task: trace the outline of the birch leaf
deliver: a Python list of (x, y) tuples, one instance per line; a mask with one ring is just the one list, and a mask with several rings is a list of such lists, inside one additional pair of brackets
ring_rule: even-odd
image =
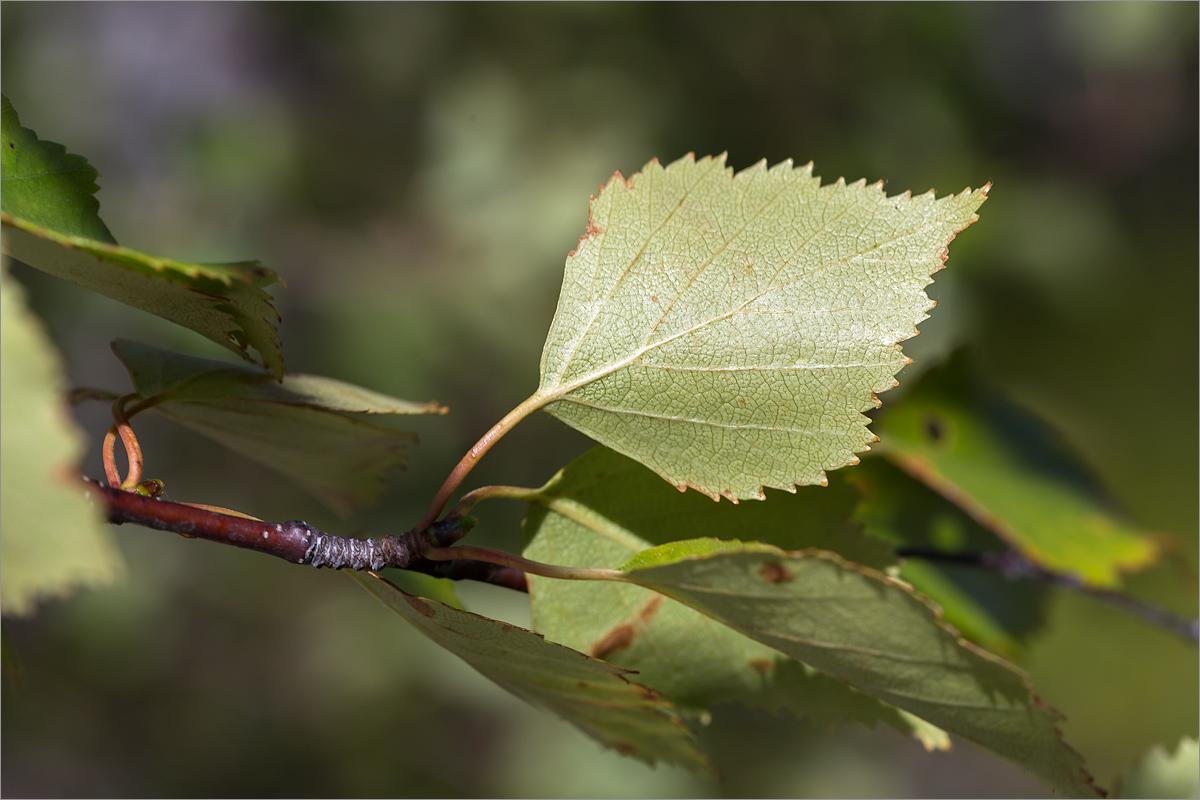
[[(923, 722), (796, 661), (680, 603), (642, 587), (607, 581), (565, 581), (529, 576), (533, 628), (551, 640), (636, 671), (639, 680), (685, 708), (703, 710), (719, 703), (736, 703), (773, 712), (785, 710), (822, 728), (848, 718), (873, 728), (880, 720), (935, 750), (949, 747), (945, 736)], [(679, 494), (642, 466), (606, 448), (597, 447), (575, 460), (532, 496), (523, 527), (526, 537), (525, 558), (556, 564), (615, 568), (656, 544), (699, 535), (752, 537), (790, 548), (829, 547), (884, 568), (893, 563), (888, 548), (863, 536), (852, 519), (859, 495), (848, 484), (800, 489), (795, 495), (780, 494), (763, 504), (715, 505), (695, 493)]]
[(906, 584), (823, 551), (786, 552), (764, 544), (695, 540), (664, 545), (637, 555), (621, 568), (627, 580), (667, 595), (762, 643), (982, 747), (1019, 766), (1073, 797), (1099, 795), (1078, 754), (1063, 742), (1059, 729), (1060, 715), (1033, 695), (1026, 676), (1004, 661), (967, 643), (941, 621), (935, 609)]
[(0, 218), (3, 229), (3, 253), (30, 266), (191, 329), (248, 359), (252, 347), (278, 379), (285, 371), (276, 327), (279, 317), (265, 288), (280, 281), (276, 274), (255, 262), (223, 264), (201, 264), (154, 256), (118, 245), (98, 215), (96, 171), (83, 157), (68, 153), (62, 145), (39, 139), (34, 131), (21, 126), (17, 113), (7, 98), (0, 99), (0, 124), (2, 128)]
[(1102, 493), (1041, 421), (1003, 398), (997, 389), (980, 382), (961, 357), (924, 375), (908, 397), (879, 420), (880, 454), (967, 512), (1034, 563), (1101, 588), (1119, 586), (1122, 574), (1143, 569), (1157, 561), (1160, 547), (1153, 537), (1112, 513)]
[(133, 342), (118, 339), (112, 348), (126, 367), (139, 394), (158, 401), (152, 410), (161, 413), (234, 451), (261, 462), (300, 483), (333, 508), (345, 513), (374, 501), (382, 490), (384, 476), (389, 470), (406, 465), (406, 448), (418, 440), (414, 432), (377, 426), (342, 413), (399, 414), (441, 413), (446, 410), (435, 403), (414, 403), (329, 378), (307, 375), (284, 375), (278, 383), (267, 371), (180, 354)]
[(651, 765), (660, 760), (711, 773), (711, 767), (697, 748), (695, 737), (678, 716), (674, 708), (658, 694), (626, 678), (628, 671), (551, 642), (528, 630), (457, 609), (435, 601), (408, 595), (375, 574), (350, 573), (367, 591), (433, 641), (453, 653), (490, 680), (525, 701), (559, 714), (595, 740)]
[(587, 232), (568, 259), (558, 306), (543, 353), (537, 401), (551, 414), (602, 443), (651, 467), (674, 485), (732, 499), (763, 498), (763, 488), (825, 483), (825, 471), (849, 464), (874, 440), (862, 412), (880, 404), (875, 394), (895, 385), (894, 374), (907, 363), (897, 344), (910, 337), (933, 304), (923, 291), (945, 259), (949, 240), (974, 221), (989, 187), (937, 199), (933, 194), (886, 196), (881, 184), (821, 185), (810, 165), (795, 169), (789, 160), (769, 169), (764, 161), (734, 176), (722, 156), (696, 161), (690, 155), (664, 168), (654, 160), (628, 181), (616, 174), (592, 201)]

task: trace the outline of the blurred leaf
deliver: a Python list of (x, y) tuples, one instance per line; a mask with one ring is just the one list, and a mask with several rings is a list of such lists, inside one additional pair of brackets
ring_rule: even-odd
[(1174, 754), (1170, 754), (1160, 745), (1153, 746), (1131, 769), (1121, 782), (1117, 796), (1123, 798), (1200, 798), (1200, 747), (1195, 739), (1186, 737), (1179, 742)]
[(66, 412), (59, 359), (36, 319), (25, 307), (22, 290), (3, 266), (0, 270), (0, 426), (4, 431), (0, 474), (0, 607), (5, 615), (30, 615), (39, 599), (70, 594), (77, 586), (110, 584), (124, 568), (112, 535), (96, 507), (89, 500), (78, 469), (85, 450), (83, 438)]
[(941, 368), (930, 371), (903, 401), (879, 419), (880, 453), (969, 513), (1036, 564), (1101, 587), (1118, 585), (1121, 573), (1141, 569), (1155, 562), (1159, 547), (1140, 531), (1113, 518), (1082, 469), (1062, 452), (1046, 428), (1027, 413), (1001, 399), (996, 389), (987, 387), (970, 374), (961, 355)]
[(387, 581), (372, 574), (350, 573), (365, 589), (433, 641), (453, 653), (490, 680), (525, 701), (555, 712), (607, 747), (650, 764), (660, 760), (710, 772), (708, 762), (698, 750), (692, 732), (683, 724), (672, 706), (654, 692), (625, 678), (630, 672), (553, 643), (530, 631), (402, 592)]
[[(873, 728), (879, 719), (937, 749), (946, 745), (935, 729), (742, 635), (688, 607), (640, 587), (607, 582), (553, 580), (529, 576), (533, 628), (550, 639), (637, 671), (640, 680), (686, 707), (705, 709), (717, 703), (737, 703), (774, 712), (785, 709), (822, 727), (849, 717)], [(698, 494), (677, 492), (644, 467), (608, 449), (598, 446), (571, 463), (537, 493), (524, 522), (527, 558), (560, 565), (616, 567), (656, 544), (697, 535), (755, 537), (793, 549), (826, 545), (881, 567), (891, 564), (890, 549), (862, 535), (851, 519), (858, 497), (853, 488), (841, 483), (835, 488), (805, 487), (793, 494), (772, 493), (766, 503), (716, 505)]]
[(436, 403), (416, 404), (328, 378), (305, 375), (285, 375), (279, 384), (263, 371), (179, 354), (135, 342), (117, 340), (112, 348), (126, 367), (137, 391), (146, 398), (164, 397), (153, 409), (241, 454), (265, 464), (300, 483), (337, 510), (347, 512), (377, 499), (382, 489), (384, 473), (407, 463), (405, 448), (418, 440), (413, 432), (386, 429), (336, 412), (399, 414), (443, 412)]
[(629, 581), (662, 592), (749, 636), (889, 704), (902, 708), (941, 728), (989, 750), (1072, 795), (1095, 796), (1097, 792), (1077, 753), (1064, 744), (1057, 726), (1062, 717), (1032, 694), (1026, 676), (1000, 659), (967, 643), (939, 619), (935, 609), (908, 585), (824, 551), (787, 552), (762, 544), (696, 540), (664, 545), (636, 556), (622, 567)]
[(240, 365), (190, 356), (127, 340), (116, 340), (112, 345), (113, 351), (126, 367), (137, 391), (144, 397), (166, 396), (173, 402), (191, 402), (242, 399), (303, 406), (331, 411), (377, 414), (409, 414), (446, 413), (446, 409), (435, 402), (419, 403), (400, 399), (327, 377), (299, 374), (286, 374), (279, 383), (262, 371)]
[[(979, 567), (908, 557), (903, 562), (898, 575), (940, 606), (947, 622), (962, 632), (963, 636), (990, 651), (1011, 659), (1021, 653), (1020, 639), (1040, 625), (1050, 589), (1046, 583), (1013, 580)], [(854, 517), (872, 534), (899, 547), (950, 554), (1008, 551), (1006, 543), (940, 495), (883, 459), (870, 457), (848, 474), (848, 480), (861, 489), (863, 499)]]
[(156, 257), (118, 246), (98, 216), (98, 203), (94, 197), (96, 172), (81, 156), (67, 154), (63, 146), (39, 140), (33, 131), (22, 127), (10, 101), (2, 99), (2, 186), (0, 220), (3, 224), (3, 252), (31, 266), (196, 331), (248, 359), (247, 347), (253, 347), (276, 378), (285, 371), (275, 324), (279, 318), (264, 287), (280, 282), (276, 274), (254, 262), (213, 265), (197, 264)]
[(538, 397), (548, 412), (597, 440), (648, 465), (674, 485), (692, 487), (712, 497), (762, 498), (764, 486), (791, 489), (797, 484), (825, 483), (825, 471), (851, 463), (874, 439), (861, 412), (879, 405), (875, 394), (895, 385), (894, 374), (907, 362), (896, 344), (910, 337), (932, 304), (922, 289), (943, 264), (949, 239), (974, 221), (988, 189), (937, 199), (932, 195), (886, 197), (881, 185), (836, 183), (822, 188), (808, 166), (795, 170), (789, 160), (769, 169), (764, 161), (732, 177), (723, 156), (696, 161), (690, 155), (665, 168), (653, 160), (629, 181), (616, 174), (592, 202), (587, 232), (568, 259), (559, 303), (543, 352)]

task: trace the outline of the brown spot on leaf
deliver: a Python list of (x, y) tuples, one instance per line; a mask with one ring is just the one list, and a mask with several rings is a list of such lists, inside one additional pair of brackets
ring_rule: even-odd
[(594, 658), (605, 659), (616, 653), (626, 649), (631, 645), (636, 635), (634, 627), (628, 623), (622, 623), (611, 630), (590, 649), (588, 654)]
[(753, 658), (748, 661), (748, 665), (756, 671), (765, 676), (773, 672), (775, 664), (774, 660), (763, 658)]
[(631, 646), (637, 635), (651, 622), (661, 606), (663, 597), (656, 594), (639, 609), (632, 619), (619, 623), (593, 645), (587, 654), (595, 658), (605, 659)]
[(636, 754), (639, 750), (639, 747), (635, 744), (627, 742), (613, 742), (612, 747), (620, 753), (627, 756)]
[(763, 565), (759, 571), (759, 575), (764, 582), (775, 584), (790, 581), (793, 575), (781, 564), (777, 562), (772, 562)]
[(414, 609), (424, 616), (431, 617), (435, 614), (433, 607), (419, 598), (413, 597), (408, 597), (407, 600)]

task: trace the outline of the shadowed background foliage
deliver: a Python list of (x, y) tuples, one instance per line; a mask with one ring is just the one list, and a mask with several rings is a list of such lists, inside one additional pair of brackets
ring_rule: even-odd
[[(905, 350), (917, 360), (885, 402), (896, 402), (913, 377), (962, 345), (997, 384), (1056, 426), (1133, 520), (1166, 536), (1173, 554), (1166, 565), (1129, 581), (1132, 592), (1195, 615), (1197, 440), (1197, 8), (1195, 4), (828, 4), (6, 4), (2, 34), (3, 87), (27, 126), (85, 156), (101, 171), (101, 215), (123, 245), (198, 261), (260, 259), (289, 281), (277, 294), (287, 366), (450, 407), (450, 416), (406, 421), (423, 439), (379, 506), (342, 521), (284, 480), (152, 415), (138, 423), (150, 475), (165, 479), (171, 498), (229, 506), (269, 519), (305, 519), (332, 531), (385, 533), (411, 526), (450, 467), (483, 430), (536, 388), (539, 350), (555, 306), (563, 259), (585, 228), (588, 196), (617, 168), (628, 176), (650, 158), (729, 152), (731, 165), (812, 159), (825, 179), (884, 179), (892, 192), (995, 184), (979, 224), (960, 237), (930, 293), (942, 304)], [(834, 796), (1042, 795), (1043, 786), (964, 744), (950, 754), (925, 755), (913, 741), (848, 725), (821, 732), (802, 722), (719, 707), (702, 735), (726, 781), (718, 786), (669, 767), (652, 770), (600, 748), (557, 719), (522, 705), (408, 629), (344, 577), (136, 528), (117, 532), (131, 573), (122, 586), (47, 605), (33, 620), (4, 622), (22, 669), (2, 703), (5, 795)], [(1044, 699), (1066, 712), (1065, 735), (1107, 782), (1152, 744), (1197, 734), (1197, 650), (1083, 598), (1055, 593), (1044, 625), (1022, 660)], [(223, 351), (189, 332), (19, 266), (15, 270), (67, 358), (71, 382), (125, 391), (127, 378), (106, 344), (117, 335), (221, 359)], [(590, 442), (547, 416), (538, 414), (499, 444), (468, 482), (539, 485)], [(479, 544), (519, 548), (519, 506), (480, 507)], [(462, 586), (468, 608), (527, 624), (523, 599), (488, 587)], [(98, 446), (108, 411), (95, 403), (77, 414)], [(85, 471), (103, 474), (94, 446)]]

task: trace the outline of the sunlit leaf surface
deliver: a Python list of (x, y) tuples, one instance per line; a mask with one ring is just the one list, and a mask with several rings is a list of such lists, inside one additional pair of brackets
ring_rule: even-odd
[(925, 375), (909, 396), (880, 419), (877, 427), (881, 440), (880, 453), (972, 515), (1035, 563), (1054, 571), (1072, 574), (1093, 585), (1107, 587), (1118, 584), (1122, 573), (1147, 567), (1157, 559), (1158, 547), (1150, 537), (1114, 515), (1080, 466), (1064, 452), (1044, 425), (969, 374), (961, 358)]
[(825, 471), (849, 464), (874, 440), (862, 412), (878, 405), (876, 394), (896, 385), (892, 376), (907, 362), (896, 343), (912, 336), (932, 304), (923, 289), (944, 262), (950, 238), (974, 221), (988, 188), (937, 199), (931, 194), (887, 196), (881, 185), (835, 183), (822, 187), (809, 166), (796, 169), (787, 161), (768, 169), (764, 161), (734, 176), (722, 157), (696, 160), (689, 156), (664, 168), (654, 161), (629, 180), (615, 175), (592, 202), (587, 233), (568, 258), (559, 303), (543, 352), (538, 396), (551, 414), (603, 443), (647, 465), (677, 486), (691, 486), (713, 497), (761, 498), (763, 488), (825, 483)]

